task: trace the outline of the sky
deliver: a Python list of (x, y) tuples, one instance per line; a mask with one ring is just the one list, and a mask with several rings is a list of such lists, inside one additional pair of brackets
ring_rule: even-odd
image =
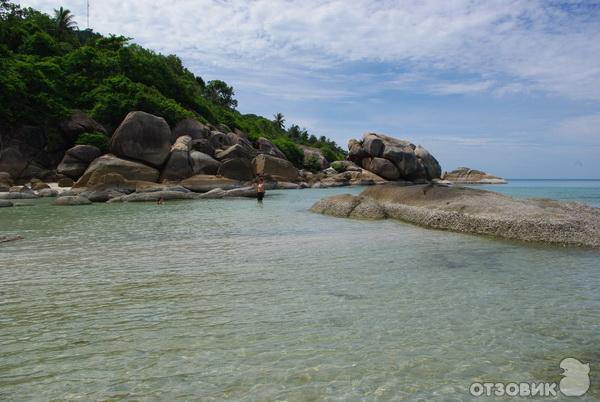
[[(333, 1), (323, 0), (170, 0), (90, 0), (90, 28), (104, 34), (112, 33), (132, 37), (132, 41), (161, 53), (178, 55), (188, 69), (207, 80), (222, 79), (235, 88), (239, 111), (272, 117), (277, 112), (284, 113), (287, 125), (298, 124), (316, 135), (332, 138), (345, 149), (350, 138), (360, 138), (364, 132), (376, 132), (402, 138), (424, 146), (439, 160), (444, 170), (465, 166), (509, 178), (577, 178), (600, 179), (600, 0), (575, 1), (531, 0), (420, 0), (416, 1), (374, 0)], [(47, 12), (62, 6), (72, 10), (81, 29), (86, 27), (86, 0), (29, 0), (16, 2)]]

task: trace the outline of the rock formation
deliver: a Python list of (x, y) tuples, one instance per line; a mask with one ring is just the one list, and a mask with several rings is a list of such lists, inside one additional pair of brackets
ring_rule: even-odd
[(349, 151), (348, 160), (388, 180), (429, 180), (441, 178), (441, 168), (437, 160), (424, 148), (419, 145), (415, 145), (409, 142), (380, 134), (372, 133), (364, 133), (362, 141), (350, 140), (348, 146)]
[(341, 195), (325, 198), (314, 204), (311, 211), (341, 217), (366, 218), (374, 219), (393, 218), (431, 228), (486, 235), (523, 241), (544, 242), (563, 245), (580, 246), (600, 248), (600, 209), (578, 204), (539, 199), (516, 199), (493, 192), (461, 187), (450, 187), (431, 183), (426, 185), (401, 186), (392, 184), (371, 187), (362, 192), (359, 196)]
[(489, 174), (485, 172), (464, 167), (460, 167), (450, 172), (445, 172), (442, 178), (444, 180), (456, 184), (506, 184), (507, 182), (505, 179)]

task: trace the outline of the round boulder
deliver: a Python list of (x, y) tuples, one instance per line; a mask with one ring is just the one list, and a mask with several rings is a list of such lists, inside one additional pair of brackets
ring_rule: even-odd
[(216, 160), (209, 155), (208, 154), (196, 151), (191, 151), (189, 155), (191, 163), (192, 169), (194, 175), (201, 174), (213, 175), (217, 173), (221, 164), (221, 163)]
[(136, 111), (128, 114), (124, 120), (113, 135), (110, 148), (112, 153), (120, 157), (129, 158), (145, 162), (156, 167), (162, 166), (169, 156), (171, 145), (171, 131), (168, 125), (164, 119), (141, 111)]

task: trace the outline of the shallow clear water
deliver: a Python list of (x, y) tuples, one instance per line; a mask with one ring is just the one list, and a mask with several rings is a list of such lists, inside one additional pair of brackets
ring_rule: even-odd
[[(470, 400), (469, 385), (475, 381), (560, 381), (559, 360), (571, 356), (592, 364), (592, 388), (583, 400), (600, 400), (600, 252), (531, 245), (427, 229), (393, 221), (358, 221), (317, 215), (306, 211), (318, 198), (338, 193), (359, 193), (359, 188), (271, 191), (261, 207), (253, 200), (206, 200), (149, 204), (97, 204), (79, 207), (52, 207), (47, 200), (21, 201), (35, 206), (0, 209), (0, 233), (24, 235), (25, 240), (0, 245), (0, 400), (97, 399), (188, 400), (323, 400)], [(548, 196), (548, 190), (510, 184), (491, 188), (519, 196)], [(597, 197), (597, 186), (582, 193)], [(568, 195), (572, 190), (555, 190)]]

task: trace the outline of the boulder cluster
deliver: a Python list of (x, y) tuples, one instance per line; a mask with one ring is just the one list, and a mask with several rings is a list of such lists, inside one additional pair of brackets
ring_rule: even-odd
[(419, 145), (415, 145), (407, 141), (375, 133), (364, 133), (362, 141), (353, 139), (349, 141), (348, 147), (349, 151), (348, 160), (389, 181), (402, 180), (431, 180), (440, 178), (442, 171), (439, 163), (426, 149)]
[[(13, 200), (46, 196), (60, 196), (55, 205), (84, 205), (93, 202), (119, 202), (256, 196), (251, 183), (258, 175), (265, 178), (267, 189), (296, 189), (309, 187), (318, 188), (381, 184), (389, 181), (422, 182), (439, 178), (442, 170), (435, 158), (426, 150), (409, 142), (378, 134), (366, 133), (362, 141), (350, 140), (348, 160), (329, 162), (318, 148), (299, 145), (304, 154), (304, 165), (312, 169), (298, 169), (277, 146), (264, 137), (252, 142), (245, 133), (238, 129), (230, 130), (227, 126), (204, 124), (194, 119), (184, 119), (171, 128), (163, 118), (140, 111), (135, 111), (128, 114), (111, 136), (108, 153), (92, 145), (76, 145), (64, 150), (55, 170), (40, 172), (31, 166), (38, 166), (30, 152), (26, 158), (22, 153), (23, 143), (3, 148), (0, 159), (0, 206), (11, 206)], [(81, 112), (75, 111), (69, 120), (61, 124), (61, 128), (72, 141), (79, 135), (92, 131), (106, 136), (107, 130)], [(51, 188), (45, 182), (55, 183)], [(24, 182), (26, 186), (14, 186)]]

